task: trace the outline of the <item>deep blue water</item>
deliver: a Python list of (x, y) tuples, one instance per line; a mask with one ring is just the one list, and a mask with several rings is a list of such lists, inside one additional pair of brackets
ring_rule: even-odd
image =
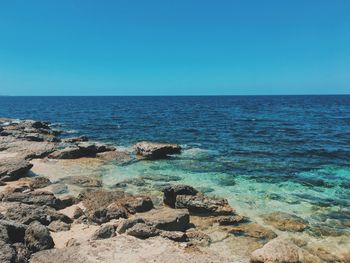
[[(152, 172), (180, 174), (189, 182), (205, 178), (202, 186), (212, 187), (216, 193), (224, 195), (249, 210), (257, 207), (262, 210), (269, 208), (281, 210), (286, 203), (295, 206), (293, 211), (308, 216), (318, 207), (349, 212), (350, 200), (350, 96), (221, 96), (216, 97), (0, 97), (0, 116), (15, 118), (49, 120), (58, 128), (70, 131), (69, 136), (83, 134), (93, 139), (113, 143), (127, 147), (140, 140), (168, 141), (183, 144), (186, 150), (183, 156), (170, 160), (145, 168), (135, 167), (134, 171)], [(253, 198), (263, 198), (264, 202), (248, 200), (244, 195), (248, 190)]]

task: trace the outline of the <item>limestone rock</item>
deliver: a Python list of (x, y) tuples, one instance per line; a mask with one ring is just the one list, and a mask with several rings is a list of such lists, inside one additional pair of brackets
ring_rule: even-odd
[(190, 186), (186, 185), (176, 185), (172, 186), (166, 187), (163, 189), (163, 200), (165, 204), (173, 208), (175, 208), (176, 198), (179, 195), (188, 195), (193, 196), (197, 194), (198, 192), (197, 190)]
[(160, 159), (165, 158), (169, 155), (176, 154), (180, 154), (181, 152), (181, 148), (179, 145), (175, 144), (161, 143), (145, 141), (144, 141), (137, 143), (134, 147), (137, 154), (147, 159)]
[(251, 262), (254, 263), (299, 263), (299, 256), (297, 247), (283, 239), (279, 238), (276, 238), (266, 244), (261, 248), (254, 251), (251, 255)]

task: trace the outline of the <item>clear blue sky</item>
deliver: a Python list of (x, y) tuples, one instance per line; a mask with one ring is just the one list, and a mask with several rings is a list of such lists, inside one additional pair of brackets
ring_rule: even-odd
[(220, 94), (226, 95), (259, 94), (330, 94), (350, 93), (350, 0), (344, 0), (204, 0), (187, 0), (165, 1), (144, 0), (132, 1), (46, 0), (0, 1), (0, 95), (197, 95)]

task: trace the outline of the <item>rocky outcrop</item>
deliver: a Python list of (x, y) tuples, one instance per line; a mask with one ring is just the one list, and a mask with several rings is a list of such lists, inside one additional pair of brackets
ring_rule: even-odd
[(11, 181), (16, 180), (21, 177), (25, 176), (32, 167), (33, 166), (29, 161), (19, 158), (8, 158), (6, 159), (0, 159), (0, 181)]
[(161, 230), (172, 231), (186, 231), (190, 226), (190, 217), (188, 211), (184, 210), (176, 210), (166, 207), (162, 207), (164, 208), (156, 209), (152, 210), (146, 213), (142, 214), (142, 217), (147, 224), (152, 225), (156, 228)]
[(234, 213), (234, 209), (229, 205), (227, 200), (222, 198), (210, 198), (206, 196), (202, 195), (191, 196), (187, 195), (179, 195), (176, 197), (175, 208), (187, 208), (190, 213), (195, 214), (219, 215), (229, 215)]
[(309, 225), (307, 221), (295, 215), (290, 214), (283, 212), (274, 212), (263, 216), (265, 223), (272, 225), (278, 229), (284, 231), (299, 232), (305, 230), (308, 226)]
[(35, 221), (30, 224), (25, 232), (25, 242), (30, 251), (35, 252), (43, 250), (52, 248), (54, 247), (54, 243), (49, 231), (45, 226), (36, 221)]
[(266, 244), (261, 248), (254, 251), (251, 255), (251, 262), (254, 263), (299, 263), (299, 255), (297, 247), (283, 239), (276, 238)]
[(5, 218), (15, 221), (22, 224), (29, 224), (34, 221), (37, 221), (44, 225), (49, 225), (52, 221), (59, 220), (66, 223), (70, 223), (73, 221), (69, 217), (63, 214), (58, 212), (54, 209), (50, 207), (46, 206), (27, 205), (23, 204), (18, 204), (8, 208), (5, 214)]
[(108, 146), (100, 143), (84, 142), (79, 142), (81, 143), (74, 144), (62, 149), (58, 150), (54, 152), (49, 155), (49, 158), (56, 159), (75, 159), (83, 157), (94, 157), (99, 153), (110, 151), (114, 151), (115, 149), (114, 147)]
[(144, 158), (149, 159), (161, 159), (166, 158), (169, 156), (167, 155), (180, 154), (181, 152), (181, 146), (176, 144), (160, 143), (147, 141), (143, 141), (138, 143), (134, 146), (136, 153)]
[(173, 208), (175, 208), (176, 198), (179, 195), (188, 195), (193, 196), (197, 194), (198, 192), (197, 190), (190, 186), (186, 185), (175, 185), (173, 186), (169, 186), (164, 188), (163, 191), (163, 202), (167, 205)]

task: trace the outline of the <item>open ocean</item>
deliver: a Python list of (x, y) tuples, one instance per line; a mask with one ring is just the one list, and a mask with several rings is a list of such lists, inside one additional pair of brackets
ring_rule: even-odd
[(184, 147), (183, 153), (168, 160), (132, 162), (126, 165), (110, 165), (104, 169), (104, 183), (109, 186), (128, 178), (136, 178), (147, 175), (155, 178), (147, 185), (142, 187), (155, 189), (165, 183), (185, 183), (190, 184), (209, 194), (225, 197), (241, 213), (255, 217), (273, 211), (284, 211), (295, 214), (309, 221), (312, 225), (324, 227), (341, 235), (350, 233), (350, 228), (343, 222), (350, 222), (350, 96), (210, 96), (206, 97), (0, 97), (0, 117), (46, 120), (52, 122), (54, 127), (68, 131), (64, 136), (86, 135), (93, 140), (108, 142), (127, 149), (139, 140), (149, 140), (179, 143)]

